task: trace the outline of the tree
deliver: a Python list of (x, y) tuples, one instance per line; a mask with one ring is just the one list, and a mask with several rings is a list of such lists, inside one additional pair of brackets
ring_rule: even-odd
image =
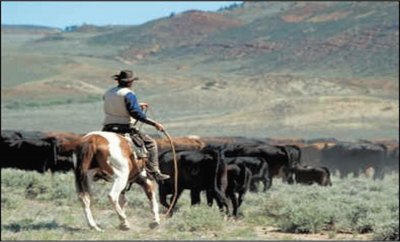
[(77, 30), (78, 26), (76, 25), (72, 25), (70, 26), (66, 26), (64, 30), (66, 32), (72, 32)]

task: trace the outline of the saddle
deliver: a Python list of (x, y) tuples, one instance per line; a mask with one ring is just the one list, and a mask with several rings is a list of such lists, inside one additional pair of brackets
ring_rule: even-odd
[(133, 155), (135, 159), (142, 158), (148, 158), (148, 152), (146, 148), (142, 139), (136, 135), (130, 135), (129, 133), (125, 133), (124, 136), (125, 138), (128, 142), (133, 152)]
[(140, 132), (135, 126), (122, 124), (110, 124), (104, 126), (103, 131), (109, 131), (118, 133), (122, 135), (123, 135), (130, 145), (131, 148), (135, 159), (142, 158), (147, 158), (148, 156), (148, 152), (141, 137)]

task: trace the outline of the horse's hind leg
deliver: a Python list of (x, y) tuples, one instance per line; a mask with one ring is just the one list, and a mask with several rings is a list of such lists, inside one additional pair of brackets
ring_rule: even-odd
[[(85, 177), (79, 178), (81, 179), (77, 178), (77, 183), (81, 182), (82, 183), (81, 187), (82, 187), (80, 191), (78, 188), (78, 197), (82, 205), (84, 211), (85, 217), (90, 228), (95, 229), (98, 231), (102, 231), (97, 225), (94, 219), (90, 208), (91, 204), (89, 190), (89, 184), (93, 179), (93, 177), (96, 171), (90, 170), (89, 170), (85, 176)], [(86, 177), (86, 179), (82, 179), (85, 178)]]
[[(114, 182), (111, 190), (108, 196), (110, 201), (114, 207), (114, 208), (118, 215), (121, 222), (120, 227), (123, 230), (128, 230), (130, 229), (130, 225), (127, 219), (127, 217), (125, 213), (123, 208), (124, 208), (126, 204), (126, 200), (124, 194), (120, 194), (124, 189), (126, 185), (128, 177), (128, 173), (122, 173), (124, 174), (120, 174), (120, 176), (116, 178)], [(119, 201), (121, 197), (123, 200)]]
[(95, 221), (94, 220), (90, 207), (90, 196), (88, 192), (84, 192), (84, 193), (79, 194), (79, 198), (82, 204), (84, 211), (86, 219), (90, 227), (97, 230), (98, 231), (102, 231), (97, 225)]
[(150, 202), (150, 204), (153, 214), (154, 218), (154, 222), (149, 225), (152, 227), (154, 227), (160, 224), (159, 209), (158, 203), (156, 197), (155, 188), (155, 184), (149, 179), (145, 179), (145, 181), (141, 181), (139, 184), (141, 185), (147, 196)]

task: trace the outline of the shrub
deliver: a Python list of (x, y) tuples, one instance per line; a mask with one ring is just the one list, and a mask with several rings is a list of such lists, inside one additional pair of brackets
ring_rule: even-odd
[[(375, 240), (398, 240), (399, 225), (398, 174), (388, 175), (382, 180), (375, 181), (365, 178), (334, 179), (334, 186), (330, 187), (291, 185), (282, 182), (278, 179), (274, 180), (274, 185), (265, 193), (248, 193), (240, 209), (244, 216), (235, 220), (226, 218), (225, 214), (220, 213), (217, 206), (209, 207), (204, 203), (197, 206), (190, 206), (190, 196), (184, 191), (177, 205), (178, 209), (170, 219), (163, 219), (163, 209), (160, 208), (162, 223), (157, 229), (149, 230), (148, 223), (153, 221), (148, 200), (141, 187), (137, 185), (132, 186), (132, 190), (126, 193), (129, 202), (126, 212), (134, 230), (124, 233), (113, 233), (112, 238), (109, 233), (98, 233), (88, 228), (75, 190), (73, 173), (49, 175), (11, 169), (2, 169), (1, 187), (2, 195), (2, 238), (9, 240), (53, 240), (59, 238), (66, 240), (86, 239), (97, 240), (128, 240), (136, 239), (173, 240), (214, 239), (243, 240), (264, 239), (266, 235), (259, 233), (273, 227), (289, 233), (312, 233), (326, 231), (330, 238), (335, 238), (339, 233), (348, 232), (355, 234), (372, 232)], [(112, 184), (99, 181), (92, 185), (93, 198), (92, 209), (94, 217), (101, 227), (110, 232), (117, 231), (118, 219), (107, 197)], [(281, 238), (292, 239), (299, 238), (295, 235), (289, 234)], [(27, 198), (25, 194), (30, 194), (31, 198)]]
[[(2, 195), (1, 198), (1, 206), (2, 210), (5, 209), (17, 209), (20, 205), (21, 202), (24, 202), (20, 200), (18, 196), (11, 194), (7, 194), (7, 197), (6, 195)], [(3, 192), (3, 188), (2, 190), (2, 194), (4, 194)]]
[(185, 232), (196, 232), (217, 231), (223, 228), (224, 220), (224, 214), (219, 212), (216, 206), (211, 207), (211, 208), (206, 205), (202, 204), (200, 205), (181, 208), (178, 213), (175, 213), (173, 217), (168, 222), (167, 226), (170, 230), (174, 231)]
[(374, 233), (373, 239), (379, 241), (399, 241), (399, 224), (398, 220), (396, 221), (391, 221), (378, 227)]
[[(264, 199), (258, 199), (255, 205), (256, 210), (246, 210), (247, 215), (251, 215), (251, 219), (265, 225), (272, 223), (283, 231), (295, 233), (313, 233), (325, 230), (336, 232), (368, 233), (373, 232), (378, 228), (379, 224), (387, 223), (387, 221), (398, 221), (398, 215), (394, 216), (393, 214), (398, 214), (399, 203), (392, 194), (396, 193), (398, 180), (388, 182), (388, 180), (376, 181), (364, 178), (347, 178), (338, 180), (333, 187), (320, 187), (316, 185), (308, 186), (296, 185), (291, 185), (275, 183), (273, 189), (269, 190)], [(387, 179), (395, 180), (399, 178), (388, 177)]]
[(41, 222), (35, 223), (34, 220), (30, 219), (24, 219), (16, 223), (11, 223), (10, 225), (4, 226), (7, 229), (14, 232), (19, 232), (22, 230), (44, 230), (42, 229), (51, 230), (59, 227), (59, 225), (54, 220), (45, 222)]
[(278, 217), (277, 224), (282, 230), (286, 232), (299, 233), (314, 233), (320, 231), (325, 228), (334, 223), (334, 208), (325, 205), (326, 200), (322, 197), (310, 198), (309, 194), (301, 199), (296, 199), (292, 201), (286, 206), (282, 210), (282, 216)]

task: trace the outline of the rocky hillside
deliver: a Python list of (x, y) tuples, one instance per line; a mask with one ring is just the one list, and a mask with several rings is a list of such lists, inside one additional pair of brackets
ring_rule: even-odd
[[(62, 52), (73, 53), (74, 49), (80, 49), (79, 55), (84, 54), (101, 58), (111, 58), (128, 63), (177, 63), (184, 62), (194, 66), (198, 63), (219, 66), (219, 73), (233, 73), (247, 76), (262, 75), (268, 73), (291, 73), (296, 74), (341, 77), (398, 77), (398, 61), (399, 15), (397, 2), (365, 2), (245, 2), (233, 9), (216, 12), (189, 11), (154, 20), (138, 26), (107, 26), (103, 27), (88, 25), (78, 26), (61, 34), (59, 29), (40, 27), (22, 26), (18, 27), (2, 26), (2, 33), (10, 34), (9, 30), (13, 28), (13, 33), (24, 30), (28, 33), (49, 33), (37, 43), (31, 43), (31, 48), (38, 48), (48, 45), (48, 49), (62, 42), (66, 49)], [(98, 49), (111, 49), (110, 53), (105, 54)], [(74, 45), (79, 38), (79, 46)]]
[(230, 61), (234, 63), (240, 61), (240, 67), (236, 69), (236, 73), (250, 75), (273, 72), (315, 74), (368, 77), (366, 76), (396, 76), (398, 72), (398, 52), (399, 22), (398, 3), (322, 2), (285, 2), (281, 3), (267, 2), (247, 2), (235, 9), (221, 12), (209, 12), (191, 11), (149, 22), (143, 25), (89, 38), (88, 43), (96, 45), (121, 45), (126, 47), (118, 54), (126, 60), (157, 61), (175, 60), (178, 54), (180, 60), (191, 60), (195, 56), (208, 63), (217, 63)]
[(59, 129), (81, 132), (92, 130), (93, 123), (101, 124), (101, 95), (107, 87), (115, 84), (110, 76), (125, 68), (134, 69), (141, 78), (135, 90), (150, 103), (154, 104), (157, 117), (165, 122), (175, 134), (231, 135), (282, 136), (310, 138), (325, 136), (340, 138), (398, 137), (399, 99), (399, 15), (397, 2), (261, 2), (251, 1), (216, 12), (189, 11), (154, 20), (138, 26), (94, 26), (90, 25), (74, 26), (63, 31), (28, 30), (21, 35), (19, 31), (9, 31), (10, 26), (2, 26), (2, 91), (2, 125), (9, 128), (28, 127), (35, 130), (42, 130), (41, 121), (37, 121), (37, 126), (27, 120), (25, 114), (51, 121), (56, 112), (58, 118), (73, 120), (74, 125), (66, 126), (61, 121), (45, 125), (50, 130)]

